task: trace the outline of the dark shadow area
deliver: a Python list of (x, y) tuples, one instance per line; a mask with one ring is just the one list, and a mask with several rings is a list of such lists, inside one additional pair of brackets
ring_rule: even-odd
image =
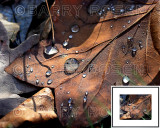
[(158, 72), (158, 73), (154, 79), (153, 79), (151, 83), (148, 84), (151, 85), (160, 85), (160, 72)]
[[(63, 127), (58, 119), (53, 119), (55, 120), (51, 120), (44, 123), (45, 122), (37, 124), (33, 124), (29, 122), (25, 122), (21, 127), (18, 128), (65, 128), (67, 127)], [(111, 126), (111, 117), (106, 117), (108, 118), (103, 119), (100, 123), (96, 124), (91, 127), (86, 127), (89, 128), (110, 128)]]

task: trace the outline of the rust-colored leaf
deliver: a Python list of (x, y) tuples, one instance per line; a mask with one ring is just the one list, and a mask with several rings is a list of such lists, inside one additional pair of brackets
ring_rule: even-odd
[(25, 101), (20, 105), (0, 120), (0, 127), (3, 128), (10, 126), (17, 127), (24, 123), (26, 121), (32, 122), (35, 123), (46, 121), (52, 119), (57, 118), (57, 115), (55, 114), (54, 107), (54, 98), (52, 92), (49, 88), (45, 88), (43, 89), (34, 95), (30, 98)]
[(151, 16), (151, 30), (152, 36), (154, 43), (155, 48), (160, 54), (160, 42), (159, 44), (160, 40), (160, 28), (159, 30), (160, 22), (160, 12), (159, 14), (160, 8), (160, 0), (154, 9)]
[[(51, 51), (52, 55), (50, 57), (44, 53), (46, 46), (51, 49), (51, 42), (45, 40), (41, 41), (39, 45), (33, 48), (22, 57), (18, 58), (5, 70), (19, 79), (40, 87), (44, 87), (55, 88), (56, 107), (59, 118), (63, 125), (70, 125), (73, 127), (87, 126), (90, 122), (94, 123), (109, 115), (111, 99), (111, 85), (126, 85), (123, 80), (124, 77), (130, 78), (127, 85), (145, 85), (151, 83), (158, 73), (159, 71), (160, 62), (159, 61), (160, 57), (158, 53), (155, 49), (151, 38), (150, 27), (150, 16), (151, 12), (156, 5), (153, 0), (148, 0), (147, 3), (135, 10), (129, 11), (123, 14), (116, 14), (109, 11), (105, 17), (101, 18), (95, 14), (92, 16), (89, 15), (87, 9), (92, 2), (88, 0), (84, 2), (80, 0), (75, 1), (71, 0), (57, 1), (51, 9), (55, 28), (55, 44)], [(71, 15), (68, 14), (62, 15), (63, 11), (62, 9), (66, 4), (71, 6)], [(73, 5), (80, 8), (79, 14), (77, 16)], [(15, 67), (19, 67), (18, 74), (15, 70)], [(74, 31), (70, 30), (74, 27)], [(126, 4), (121, 1), (121, 4)], [(55, 9), (54, 7), (61, 7)]]

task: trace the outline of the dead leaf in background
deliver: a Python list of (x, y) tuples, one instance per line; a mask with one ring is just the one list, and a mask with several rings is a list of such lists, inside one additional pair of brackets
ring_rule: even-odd
[(17, 35), (18, 31), (19, 33), (20, 27), (17, 23), (12, 23), (7, 21), (1, 13), (0, 14), (0, 22), (2, 22), (2, 23), (5, 27), (5, 29), (7, 30), (9, 41), (10, 39), (13, 43), (16, 39)]
[[(1, 102), (0, 109), (0, 116), (3, 116), (13, 109), (13, 107), (14, 106), (17, 107), (14, 105), (19, 105), (19, 100), (20, 98), (18, 94), (28, 93), (33, 91), (38, 90), (38, 89), (34, 87), (20, 81), (16, 79), (12, 76), (8, 74), (4, 71), (5, 67), (9, 65), (15, 58), (21, 55), (23, 55), (23, 53), (27, 51), (34, 45), (38, 43), (39, 39), (39, 35), (33, 35), (30, 37), (19, 46), (14, 49), (10, 49), (9, 44), (9, 40), (7, 31), (2, 23), (0, 21), (0, 98)], [(9, 105), (7, 104), (11, 99), (12, 98), (18, 99), (13, 101), (15, 101), (12, 107), (11, 105)], [(18, 72), (19, 68), (17, 66), (15, 71)], [(5, 108), (2, 106), (6, 106), (7, 105), (9, 106)], [(9, 109), (5, 111), (4, 111), (5, 109)]]
[(20, 105), (0, 120), (0, 127), (3, 128), (10, 126), (15, 127), (17, 127), (24, 123), (26, 121), (30, 122), (35, 123), (43, 122), (52, 119), (57, 118), (57, 115), (55, 114), (54, 107), (54, 98), (52, 92), (49, 88), (45, 88), (43, 89), (34, 95), (30, 98), (25, 101)]
[[(44, 40), (38, 45), (33, 48), (22, 57), (17, 58), (10, 66), (6, 68), (6, 71), (19, 79), (39, 87), (44, 87), (55, 88), (55, 98), (57, 113), (60, 120), (63, 125), (68, 125), (72, 127), (88, 126), (89, 122), (94, 123), (109, 115), (111, 107), (111, 85), (145, 85), (151, 83), (158, 73), (160, 64), (159, 62), (160, 56), (154, 48), (150, 31), (150, 16), (151, 12), (156, 5), (156, 2), (152, 0), (148, 0), (148, 4), (142, 6), (137, 9), (118, 15), (114, 14), (110, 11), (108, 11), (106, 16), (102, 18), (96, 15), (90, 16), (87, 11), (87, 7), (89, 6), (91, 1), (87, 1), (84, 3), (80, 0), (75, 1), (71, 0), (65, 0), (62, 2), (57, 0), (51, 10), (53, 17), (55, 33), (55, 44), (53, 47), (51, 42)], [(60, 8), (65, 5), (71, 5), (71, 15), (62, 15), (63, 11)], [(22, 67), (19, 71), (20, 75), (14, 72), (15, 66)], [(77, 16), (73, 5), (80, 8), (79, 15)], [(57, 5), (60, 9), (54, 9)], [(26, 68), (28, 64), (30, 68)]]
[(148, 96), (144, 95), (145, 96), (141, 95), (140, 96), (138, 95), (131, 96), (133, 95), (129, 96), (129, 102), (128, 100), (127, 105), (121, 106), (121, 110), (125, 111), (127, 113), (125, 114), (119, 119), (124, 120), (129, 119), (134, 120), (138, 120), (142, 118), (145, 114), (149, 114), (149, 111), (150, 113), (152, 108), (151, 107), (152, 102), (151, 101), (151, 95), (146, 95)]
[[(44, 3), (44, 0), (22, 0), (17, 3), (18, 2), (16, 2), (10, 5), (11, 6), (5, 5), (7, 6), (0, 5), (0, 13), (2, 13), (6, 18), (7, 16), (8, 21), (10, 22), (14, 22), (19, 24), (20, 26), (20, 32), (19, 36), (20, 36), (16, 43), (19, 44), (26, 40), (27, 34), (29, 28), (31, 24), (33, 15), (36, 15), (33, 12), (33, 10), (37, 8), (43, 1)], [(44, 10), (41, 10), (41, 14), (43, 11)], [(39, 15), (41, 15), (40, 13)]]

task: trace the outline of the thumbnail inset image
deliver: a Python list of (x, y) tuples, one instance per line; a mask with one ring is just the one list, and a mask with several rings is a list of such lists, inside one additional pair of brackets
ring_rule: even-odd
[(121, 94), (120, 97), (120, 120), (151, 120), (152, 118), (152, 107), (151, 102), (152, 104), (151, 98), (152, 100), (152, 95), (148, 94), (148, 95), (145, 94), (144, 96), (143, 94), (141, 95), (137, 94), (139, 95), (128, 95), (124, 94), (126, 95)]

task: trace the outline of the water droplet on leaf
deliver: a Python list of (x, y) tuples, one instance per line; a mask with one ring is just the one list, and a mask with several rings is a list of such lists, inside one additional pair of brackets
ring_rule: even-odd
[(72, 39), (73, 37), (73, 35), (71, 35), (70, 34), (69, 39)]
[(52, 73), (49, 69), (46, 73), (46, 75), (47, 77), (51, 76)]
[(73, 103), (72, 102), (72, 98), (69, 98), (68, 103), (69, 104)]
[(132, 22), (129, 20), (128, 23), (129, 24)]
[(86, 78), (87, 75), (85, 74), (84, 73), (82, 77), (85, 78)]
[(128, 76), (124, 76), (122, 80), (124, 86), (125, 85), (129, 85), (130, 80)]
[(52, 84), (53, 81), (52, 80), (48, 80), (47, 84), (49, 85)]
[(85, 94), (87, 96), (89, 94), (87, 90)]
[(74, 58), (71, 58), (67, 60), (66, 61), (64, 65), (64, 69), (66, 74), (71, 74), (75, 73), (79, 66), (79, 64), (78, 60)]
[(44, 53), (47, 55), (53, 55), (58, 53), (58, 50), (54, 47), (50, 46), (46, 46), (48, 47), (45, 47)]
[(65, 47), (68, 45), (68, 41), (65, 40), (63, 44), (64, 48)]
[(120, 9), (120, 12), (123, 13), (126, 11), (124, 9)]
[(71, 31), (74, 33), (80, 32), (79, 31), (80, 29), (78, 25), (74, 25), (71, 27)]
[(134, 48), (132, 50), (132, 57), (135, 57), (137, 52), (137, 50), (138, 49)]
[(37, 78), (36, 83), (37, 84), (39, 84), (39, 80)]
[(87, 96), (85, 96), (83, 100), (84, 103), (88, 102), (87, 101)]
[(31, 74), (33, 72), (33, 68), (31, 68), (30, 70)]

